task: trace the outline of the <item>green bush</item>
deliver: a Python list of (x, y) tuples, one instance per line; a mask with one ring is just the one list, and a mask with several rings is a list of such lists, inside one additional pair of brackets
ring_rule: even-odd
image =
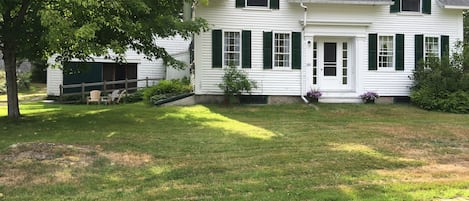
[(453, 55), (451, 60), (445, 58), (440, 61), (438, 60), (433, 60), (418, 66), (413, 75), (414, 83), (411, 94), (411, 99), (413, 103), (424, 109), (457, 113), (469, 113), (469, 73), (465, 71), (465, 59), (469, 54), (466, 55), (465, 51), (456, 51), (455, 55)]
[(30, 90), (31, 84), (31, 73), (29, 72), (22, 72), (24, 73), (19, 73), (17, 74), (17, 78), (18, 90), (21, 91), (26, 91)]
[(239, 98), (240, 96), (243, 92), (250, 93), (252, 89), (257, 88), (257, 84), (255, 81), (251, 80), (248, 79), (247, 74), (243, 71), (232, 65), (229, 66), (229, 67), (224, 70), (223, 83), (219, 84), (219, 88), (223, 90), (225, 95), (225, 102), (232, 102), (234, 96), (236, 95), (238, 97), (238, 101), (239, 103)]
[[(190, 83), (187, 79), (184, 79), (180, 80), (164, 80), (160, 81), (157, 85), (143, 89), (143, 98), (146, 102), (150, 103), (154, 103), (157, 98), (158, 97), (157, 95), (165, 95), (163, 94), (174, 95), (181, 94), (191, 92), (192, 90), (192, 86), (191, 88)], [(157, 97), (153, 98), (154, 96), (157, 96)]]
[(155, 95), (150, 98), (150, 103), (151, 103), (156, 105), (158, 101), (159, 101), (170, 98), (174, 96), (176, 96), (179, 94), (177, 93), (168, 93), (164, 94), (159, 94)]
[(143, 90), (139, 90), (135, 92), (130, 94), (126, 94), (128, 95), (123, 97), (123, 102), (128, 103), (138, 102), (143, 100)]

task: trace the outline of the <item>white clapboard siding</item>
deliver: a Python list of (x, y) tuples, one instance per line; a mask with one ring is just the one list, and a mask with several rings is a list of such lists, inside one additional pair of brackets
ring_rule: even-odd
[[(450, 47), (455, 41), (463, 39), (463, 30), (462, 11), (443, 9), (432, 0), (432, 15), (405, 13), (390, 13), (390, 6), (352, 5), (328, 4), (304, 4), (308, 7), (307, 22), (360, 22), (369, 23), (361, 34), (365, 37), (364, 45), (357, 57), (361, 64), (355, 68), (357, 79), (355, 95), (366, 91), (375, 91), (384, 96), (409, 96), (409, 88), (412, 84), (410, 77), (414, 68), (414, 34), (420, 34), (437, 36), (444, 35), (450, 35)], [(195, 13), (197, 17), (201, 17), (207, 20), (213, 29), (219, 29), (231, 31), (252, 30), (252, 68), (246, 70), (251, 78), (258, 82), (259, 88), (254, 90), (254, 94), (273, 95), (299, 95), (301, 91), (301, 79), (299, 70), (280, 71), (263, 69), (263, 31), (277, 31), (298, 32), (302, 31), (303, 10), (298, 3), (290, 3), (286, 0), (280, 0), (280, 10), (241, 8), (235, 8), (235, 0), (226, 0), (222, 1), (211, 1), (208, 6), (201, 5), (197, 7)], [(389, 34), (405, 34), (405, 71), (368, 71), (368, 33)], [(199, 34), (195, 38), (195, 90), (196, 94), (221, 94), (222, 92), (218, 87), (223, 75), (223, 69), (212, 69), (211, 42), (211, 31)], [(359, 30), (353, 26), (335, 27), (322, 27), (338, 33)], [(305, 30), (315, 30), (311, 26)], [(311, 75), (306, 75), (306, 79), (311, 79)], [(305, 57), (303, 62), (312, 58)], [(316, 34), (313, 32), (305, 34)]]

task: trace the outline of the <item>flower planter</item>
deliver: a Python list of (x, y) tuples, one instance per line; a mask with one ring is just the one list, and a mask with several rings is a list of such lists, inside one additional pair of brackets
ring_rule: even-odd
[(364, 103), (367, 104), (374, 104), (375, 102), (375, 100), (364, 100)]

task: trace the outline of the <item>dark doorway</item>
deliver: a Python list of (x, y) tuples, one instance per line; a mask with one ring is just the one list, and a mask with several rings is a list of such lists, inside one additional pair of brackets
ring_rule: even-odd
[[(104, 63), (103, 66), (103, 80), (107, 82), (114, 81), (130, 80), (137, 79), (137, 64), (124, 64), (108, 63)], [(117, 84), (107, 85), (106, 89), (121, 89), (125, 88), (125, 84), (123, 83), (121, 84)], [(130, 88), (135, 88), (137, 87), (137, 83), (133, 82), (134, 83), (129, 83), (127, 87)]]

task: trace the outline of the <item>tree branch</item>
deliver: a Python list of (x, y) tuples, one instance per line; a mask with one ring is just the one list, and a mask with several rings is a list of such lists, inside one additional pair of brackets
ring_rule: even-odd
[(21, 8), (20, 9), (17, 15), (18, 16), (15, 16), (13, 24), (14, 26), (12, 27), (16, 27), (20, 25), (24, 19), (28, 10), (30, 5), (31, 5), (31, 0), (22, 0)]

